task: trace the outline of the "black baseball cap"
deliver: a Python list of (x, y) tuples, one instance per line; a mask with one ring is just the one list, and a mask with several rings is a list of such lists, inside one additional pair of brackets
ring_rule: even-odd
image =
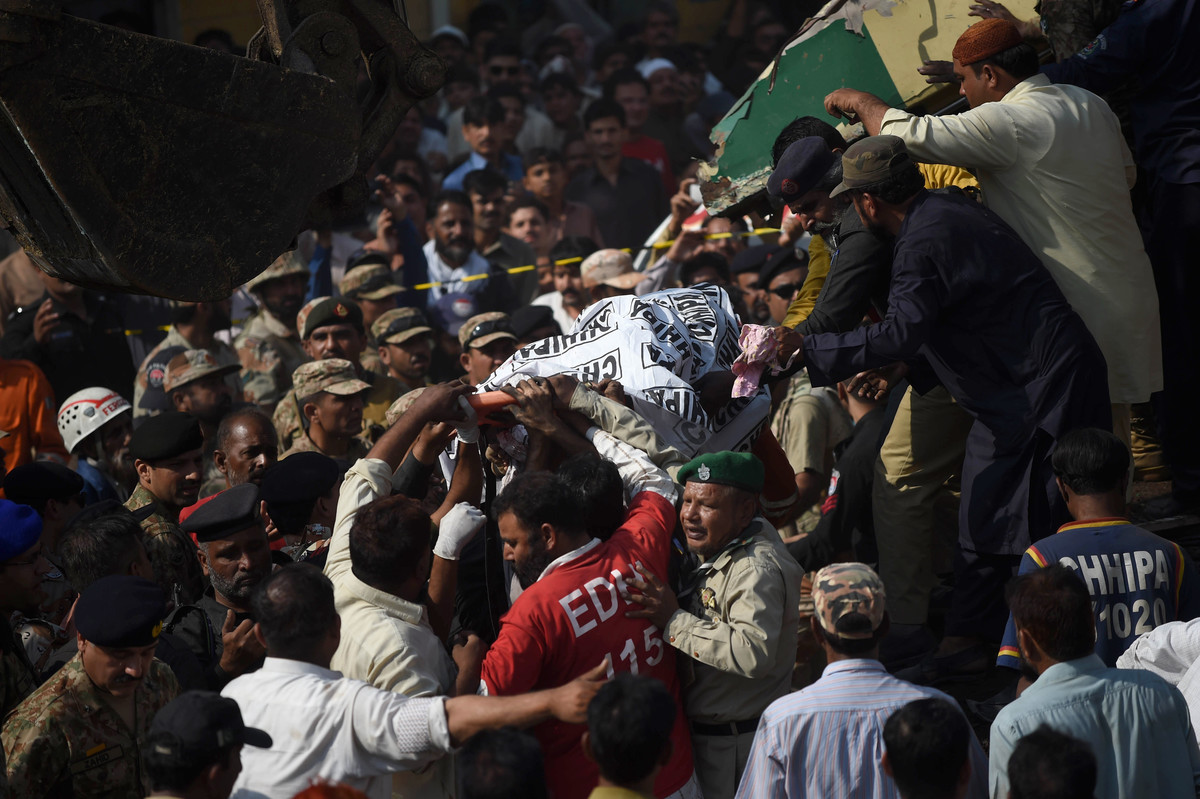
[(272, 739), (265, 731), (245, 726), (237, 702), (213, 692), (192, 690), (182, 694), (158, 711), (153, 720), (147, 741), (147, 749), (153, 751), (155, 755), (183, 765), (210, 764), (216, 761), (224, 751), (235, 745), (248, 745), (266, 749), (272, 746)]

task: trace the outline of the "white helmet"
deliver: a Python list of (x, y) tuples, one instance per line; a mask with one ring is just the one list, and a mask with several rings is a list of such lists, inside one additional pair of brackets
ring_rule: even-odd
[(69, 397), (60, 408), (57, 418), (57, 425), (68, 452), (73, 452), (78, 443), (100, 428), (111, 419), (131, 409), (131, 404), (117, 392), (101, 387), (93, 387), (80, 390)]

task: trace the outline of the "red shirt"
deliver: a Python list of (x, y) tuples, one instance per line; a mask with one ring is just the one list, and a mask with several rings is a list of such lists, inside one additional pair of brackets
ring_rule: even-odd
[[(503, 618), (499, 636), (484, 659), (482, 675), (490, 695), (511, 695), (560, 686), (609, 659), (610, 669), (651, 676), (663, 682), (676, 700), (677, 712), (672, 734), (673, 755), (656, 779), (655, 794), (662, 797), (681, 789), (693, 773), (690, 738), (683, 713), (674, 649), (662, 641), (661, 631), (647, 620), (626, 618), (625, 611), (638, 606), (621, 598), (626, 580), (637, 562), (664, 580), (667, 573), (671, 533), (675, 523), (674, 505), (653, 491), (643, 491), (632, 500), (626, 521), (606, 543), (596, 540), (551, 565), (548, 572), (520, 596)], [(554, 799), (585, 799), (599, 779), (597, 766), (585, 757), (579, 740), (586, 727), (549, 720), (532, 729), (544, 751), (547, 784)]]
[(642, 160), (657, 170), (662, 178), (667, 197), (671, 197), (679, 190), (675, 182), (666, 148), (659, 140), (640, 134), (638, 137), (625, 143), (622, 147), (622, 156)]

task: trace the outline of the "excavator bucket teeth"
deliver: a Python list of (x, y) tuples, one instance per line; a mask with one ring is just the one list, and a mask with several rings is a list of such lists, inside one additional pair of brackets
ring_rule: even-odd
[(356, 175), (362, 115), (352, 95), (330, 78), (104, 26), (64, 15), (56, 20), (34, 20), (33, 44), (0, 42), (0, 215), (32, 258), (48, 273), (84, 285), (196, 301), (222, 299), (292, 246), (318, 197)]

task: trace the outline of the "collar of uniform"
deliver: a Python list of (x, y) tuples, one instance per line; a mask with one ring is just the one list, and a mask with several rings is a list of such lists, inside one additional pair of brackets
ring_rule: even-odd
[(1107, 669), (1101, 657), (1093, 653), (1082, 658), (1056, 663), (1045, 670), (1031, 686), (1024, 693), (1029, 693), (1036, 687), (1041, 691), (1055, 692), (1056, 685), (1084, 675), (1097, 675)]
[[(109, 713), (123, 731), (129, 731), (128, 727), (110, 704), (111, 700), (106, 698), (88, 675), (83, 665), (80, 653), (76, 654), (60, 671), (66, 680), (65, 688), (74, 693), (84, 712), (89, 715), (97, 713)], [(147, 669), (135, 693), (142, 691), (150, 674)]]
[(316, 676), (328, 680), (335, 680), (344, 677), (340, 672), (302, 661), (282, 658), (266, 657), (260, 671), (278, 673)]
[(131, 511), (136, 511), (149, 506), (154, 506), (154, 513), (169, 519), (170, 515), (166, 511), (162, 504), (155, 495), (139, 483), (134, 490), (126, 504), (126, 508)]
[(1063, 532), (1069, 530), (1084, 528), (1105, 527), (1109, 527), (1127, 525), (1131, 524), (1128, 519), (1120, 517), (1103, 517), (1083, 520), (1079, 520), (1062, 525), (1056, 532)]
[(592, 538), (588, 543), (557, 558), (547, 565), (539, 577), (539, 580), (544, 578), (557, 568), (582, 556), (601, 544), (599, 538)]
[(288, 327), (265, 308), (260, 311), (260, 316), (262, 323), (268, 334), (284, 338), (298, 338), (298, 332)]
[(413, 603), (395, 595), (379, 590), (365, 583), (355, 576), (352, 571), (348, 571), (342, 576), (346, 590), (355, 597), (369, 604), (380, 608), (388, 614), (404, 622), (414, 625), (421, 625), (425, 619), (425, 606)]
[(755, 517), (744, 531), (739, 536), (731, 539), (712, 559), (699, 564), (703, 567), (719, 570), (728, 565), (732, 560), (735, 552), (751, 542), (762, 529), (762, 521), (761, 517)]

